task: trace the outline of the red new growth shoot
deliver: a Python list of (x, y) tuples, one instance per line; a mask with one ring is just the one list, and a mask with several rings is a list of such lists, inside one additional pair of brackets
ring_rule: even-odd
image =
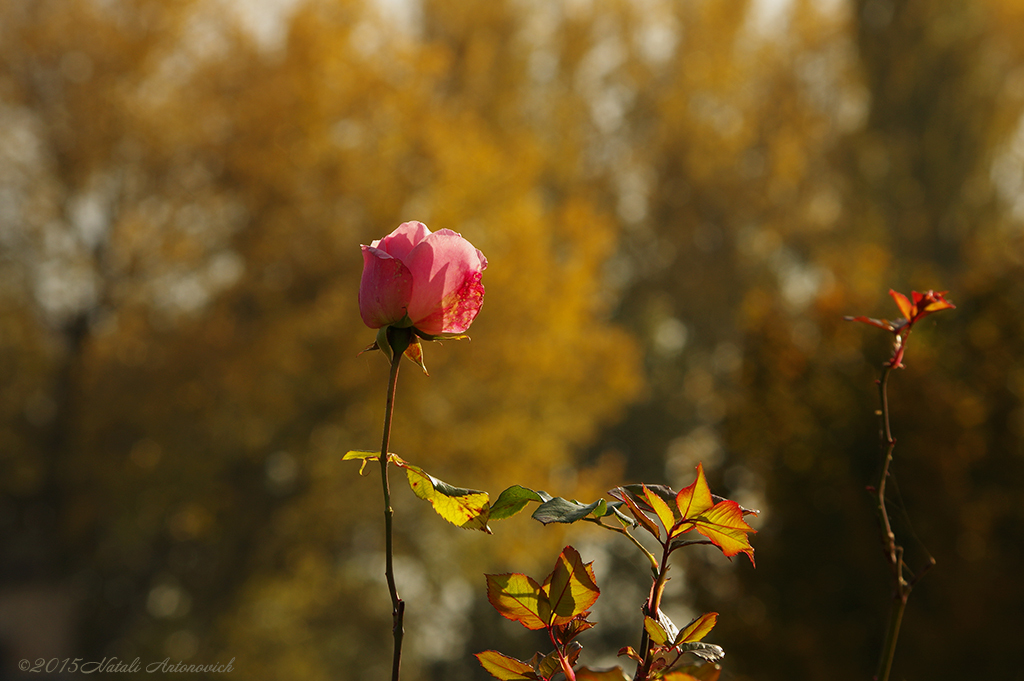
[(894, 343), (893, 354), (888, 364), (891, 368), (901, 368), (906, 345), (906, 341), (913, 326), (917, 321), (931, 313), (947, 309), (952, 309), (956, 307), (944, 298), (947, 291), (935, 292), (930, 290), (924, 293), (913, 291), (909, 300), (905, 295), (894, 290), (890, 289), (889, 293), (896, 303), (903, 317), (892, 321), (885, 319), (876, 319), (863, 316), (854, 317), (846, 316), (846, 320), (866, 323), (890, 332), (894, 335)]

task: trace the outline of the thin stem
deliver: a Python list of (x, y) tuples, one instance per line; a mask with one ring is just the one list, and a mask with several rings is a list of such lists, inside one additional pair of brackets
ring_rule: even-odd
[[(882, 527), (884, 545), (890, 566), (896, 571), (897, 567), (895, 536), (892, 530), (885, 501), (886, 487), (895, 444), (891, 432), (887, 394), (887, 383), (892, 370), (891, 366), (886, 365), (881, 378), (878, 382), (881, 408), (881, 430), (880, 434), (885, 451), (882, 470), (877, 490), (879, 516)], [(898, 570), (894, 574), (900, 582)]]
[(574, 672), (564, 652), (564, 646), (560, 644), (555, 634), (553, 626), (549, 624), (547, 627), (549, 638), (553, 645), (561, 668), (568, 681), (575, 681), (576, 679)]
[(592, 522), (600, 527), (616, 532), (623, 535), (631, 541), (647, 558), (651, 566), (653, 577), (657, 579), (659, 568), (657, 559), (636, 538), (623, 527), (608, 525), (597, 519), (587, 518), (584, 520)]
[[(917, 576), (913, 575), (904, 561), (904, 547), (898, 544), (894, 534), (886, 505), (886, 485), (890, 472), (894, 448), (896, 443), (891, 432), (887, 391), (888, 380), (893, 368), (891, 363), (886, 365), (878, 382), (879, 390), (881, 426), (880, 437), (884, 452), (882, 471), (877, 489), (877, 499), (884, 551), (893, 579), (892, 598), (888, 623), (877, 674), (874, 678), (878, 681), (888, 681), (890, 674), (903, 617), (911, 590), (916, 583), (936, 562), (930, 557), (928, 563)], [(911, 576), (910, 582), (905, 576), (909, 571)]]
[(393, 561), (393, 510), (391, 506), (391, 499), (388, 474), (388, 454), (393, 411), (398, 376), (403, 350), (394, 349), (390, 369), (380, 458), (384, 507), (386, 567), (385, 572), (393, 609), (393, 629), (394, 645), (392, 675), (392, 681), (399, 681), (402, 645), (404, 634), (404, 617), (405, 603), (399, 596), (395, 580)]
[[(668, 561), (671, 551), (669, 539), (663, 545), (663, 553), (660, 568), (657, 570), (648, 601), (644, 606), (644, 615), (657, 619), (661, 601), (667, 580), (667, 576), (669, 565)], [(650, 672), (650, 666), (653, 661), (649, 656), (651, 643), (645, 622), (642, 632), (641, 644), (639, 653), (642, 661), (638, 663), (637, 670), (635, 676), (635, 681), (646, 681)]]
[(886, 681), (889, 677), (903, 616), (908, 601), (906, 593), (903, 597), (894, 598), (891, 609), (888, 626), (878, 673), (876, 677), (879, 681)]

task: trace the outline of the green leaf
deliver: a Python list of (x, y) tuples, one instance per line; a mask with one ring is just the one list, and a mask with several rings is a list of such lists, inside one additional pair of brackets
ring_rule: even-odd
[(488, 587), (487, 592), (489, 602), (500, 614), (508, 619), (520, 622), (526, 629), (535, 630), (547, 628), (550, 607), (547, 597), (538, 583), (528, 576), (518, 573), (510, 574), (486, 575)]
[(437, 513), (447, 521), (461, 528), (479, 530), (492, 534), (487, 522), (490, 511), (488, 493), (481, 491), (455, 487), (428, 474), (421, 468), (408, 463), (396, 456), (395, 464), (406, 470), (409, 483), (416, 496), (429, 502)]
[(609, 502), (602, 498), (598, 500), (597, 505), (590, 514), (591, 517), (598, 519), (610, 516), (614, 516), (622, 522), (623, 526), (634, 527), (638, 524), (636, 521), (622, 513), (619, 509), (624, 503), (618, 500), (613, 500)]
[(564, 523), (573, 523), (584, 518), (592, 513), (600, 505), (601, 500), (586, 505), (574, 500), (568, 500), (561, 497), (554, 497), (540, 505), (531, 516), (545, 525), (553, 522)]
[(526, 663), (492, 650), (474, 654), (484, 669), (494, 677), (502, 681), (530, 681), (540, 679), (532, 667)]
[(596, 584), (592, 566), (593, 562), (584, 564), (578, 552), (571, 546), (566, 546), (558, 557), (553, 571), (546, 581), (543, 588), (548, 597), (553, 618), (551, 624), (564, 624), (576, 616), (588, 611), (598, 599), (600, 592)]
[(677, 646), (677, 650), (683, 653), (688, 652), (698, 656), (710, 662), (714, 662), (721, 659), (725, 656), (725, 651), (718, 645), (696, 641), (682, 643)]
[(490, 520), (497, 520), (509, 518), (519, 513), (531, 501), (544, 502), (543, 498), (535, 491), (519, 485), (513, 485), (501, 493), (490, 509)]

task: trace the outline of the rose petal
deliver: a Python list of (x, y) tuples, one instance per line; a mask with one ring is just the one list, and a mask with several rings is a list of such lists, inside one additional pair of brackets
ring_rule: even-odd
[[(405, 262), (412, 274), (414, 285), (408, 307), (408, 314), (416, 327), (428, 334), (442, 333), (448, 319), (474, 318), (482, 299), (482, 292), (478, 295), (470, 287), (465, 294), (461, 293), (471, 277), (477, 275), (476, 281), (479, 285), (479, 273), (488, 265), (485, 257), (468, 241), (453, 231), (445, 229), (429, 235), (414, 248)], [(429, 319), (426, 329), (421, 325), (421, 321)]]
[(468, 329), (478, 314), (482, 306), (485, 290), (481, 282), (482, 274), (478, 272), (472, 272), (466, 279), (461, 287), (443, 300), (441, 306), (434, 310), (431, 314), (415, 323), (416, 328), (430, 335), (462, 333)]
[(371, 328), (380, 328), (400, 321), (406, 316), (413, 287), (413, 277), (410, 271), (402, 261), (375, 247), (362, 245), (364, 266), (359, 293), (359, 305), (361, 317), (366, 325)]
[(410, 252), (420, 243), (432, 233), (423, 223), (416, 221), (409, 221), (401, 224), (390, 234), (373, 245), (407, 264)]

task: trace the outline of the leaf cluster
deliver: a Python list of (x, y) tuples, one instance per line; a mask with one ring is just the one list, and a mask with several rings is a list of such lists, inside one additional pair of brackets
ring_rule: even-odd
[[(541, 583), (521, 573), (487, 575), (488, 599), (499, 613), (531, 630), (546, 630), (555, 650), (546, 654), (538, 652), (527, 662), (490, 650), (475, 655), (484, 669), (500, 681), (548, 681), (560, 673), (567, 679), (622, 681), (628, 678), (620, 666), (599, 671), (585, 666), (577, 670), (573, 669), (582, 649), (575, 636), (595, 626), (588, 618), (590, 609), (600, 596), (591, 563), (584, 563), (576, 549), (567, 545), (559, 556), (551, 573)], [(654, 645), (649, 649), (649, 663), (631, 647), (624, 647), (619, 654), (635, 660), (646, 670), (644, 678), (655, 679), (716, 681), (720, 671), (716, 661), (724, 657), (724, 651), (718, 646), (701, 642), (717, 622), (718, 613), (705, 613), (680, 631), (665, 614), (659, 611), (657, 619), (646, 616), (644, 626)]]
[[(492, 533), (488, 521), (510, 518), (522, 512), (531, 501), (539, 504), (531, 516), (543, 524), (586, 521), (623, 534), (649, 558), (654, 579), (650, 598), (644, 606), (643, 642), (639, 651), (627, 645), (618, 654), (638, 662), (635, 679), (661, 679), (715, 681), (720, 671), (717, 662), (725, 655), (721, 647), (701, 641), (717, 623), (718, 613), (705, 613), (680, 629), (660, 608), (660, 599), (667, 577), (669, 555), (683, 547), (698, 544), (715, 545), (727, 558), (743, 553), (755, 564), (748, 535), (755, 532), (742, 518), (759, 513), (711, 493), (701, 464), (697, 465), (695, 481), (678, 492), (665, 485), (625, 485), (609, 491), (612, 500), (601, 499), (587, 504), (518, 485), (507, 487), (491, 505), (488, 492), (457, 487), (434, 477), (390, 451), (387, 460), (406, 471), (409, 484), (416, 496), (428, 502), (441, 517), (458, 527)], [(476, 655), (481, 665), (494, 677), (503, 681), (547, 681), (562, 673), (566, 679), (627, 679), (621, 666), (607, 670), (573, 669), (583, 647), (574, 639), (595, 625), (588, 618), (600, 594), (591, 562), (585, 564), (576, 549), (567, 545), (561, 552), (552, 571), (540, 582), (522, 573), (486, 574), (488, 602), (503, 616), (531, 630), (545, 630), (555, 649), (548, 653), (537, 653), (527, 662), (490, 649)], [(640, 526), (662, 545), (661, 562), (628, 531)], [(379, 460), (379, 453), (352, 449), (342, 459), (362, 461), (361, 474), (367, 462)], [(703, 539), (686, 538), (694, 529)]]

